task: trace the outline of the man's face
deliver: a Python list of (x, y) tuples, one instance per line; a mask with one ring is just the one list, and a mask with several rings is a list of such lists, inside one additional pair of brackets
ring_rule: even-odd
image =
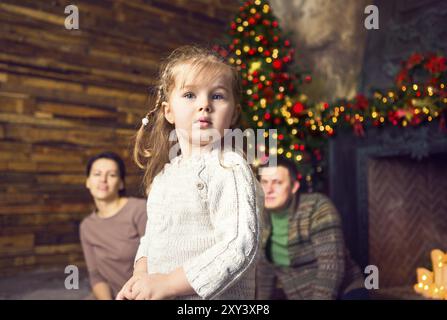
[(268, 210), (275, 210), (284, 208), (291, 196), (297, 192), (299, 188), (299, 181), (291, 181), (288, 169), (282, 166), (276, 167), (266, 167), (260, 169), (260, 182), (263, 188), (265, 195), (265, 208)]

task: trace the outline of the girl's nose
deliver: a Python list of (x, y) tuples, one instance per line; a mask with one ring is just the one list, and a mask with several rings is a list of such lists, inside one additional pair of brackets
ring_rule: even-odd
[(199, 111), (203, 111), (210, 112), (211, 110), (211, 109), (208, 104), (199, 108)]
[(198, 103), (200, 103), (199, 105), (199, 109), (200, 113), (202, 111), (211, 112), (211, 108), (209, 99), (203, 99), (203, 100)]

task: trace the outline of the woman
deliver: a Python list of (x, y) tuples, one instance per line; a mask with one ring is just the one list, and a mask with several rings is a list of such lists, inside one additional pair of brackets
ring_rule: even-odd
[(141, 199), (125, 197), (125, 168), (123, 160), (116, 154), (111, 152), (103, 152), (89, 159), (86, 170), (87, 177), (86, 186), (93, 198), (96, 208), (92, 213), (83, 220), (80, 226), (80, 237), (89, 275), (90, 284), (95, 298), (103, 300), (114, 299), (118, 292), (132, 274), (135, 255), (139, 244), (140, 238), (144, 235), (147, 217), (146, 210), (146, 201)]

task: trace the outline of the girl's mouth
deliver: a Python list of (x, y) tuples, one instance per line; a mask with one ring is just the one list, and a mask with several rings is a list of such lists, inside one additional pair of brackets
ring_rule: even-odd
[(207, 121), (199, 121), (200, 127), (201, 128), (207, 128), (212, 125), (211, 124), (211, 123)]
[(199, 123), (201, 129), (202, 128), (208, 128), (212, 123), (209, 118), (205, 117), (200, 117), (197, 122)]

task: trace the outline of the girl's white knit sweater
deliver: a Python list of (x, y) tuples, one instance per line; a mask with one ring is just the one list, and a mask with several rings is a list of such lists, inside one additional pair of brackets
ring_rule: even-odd
[(147, 201), (148, 218), (145, 236), (141, 238), (140, 244), (135, 261), (146, 255), (149, 273), (168, 273), (182, 265), (187, 278), (197, 295), (181, 297), (179, 299), (255, 299), (255, 268), (259, 242), (260, 215), (264, 205), (264, 194), (251, 169), (242, 156), (235, 152), (227, 151), (222, 154), (218, 148), (208, 152), (186, 158), (179, 156), (173, 159), (154, 179)]

